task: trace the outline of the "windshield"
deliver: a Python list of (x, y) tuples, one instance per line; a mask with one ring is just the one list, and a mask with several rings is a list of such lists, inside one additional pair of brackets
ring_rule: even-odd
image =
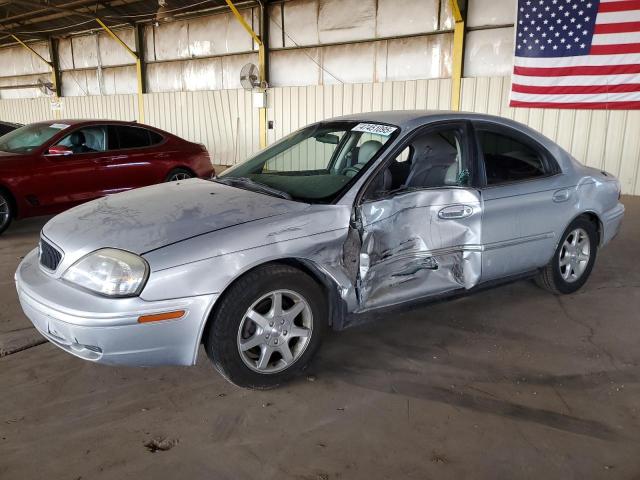
[(346, 122), (325, 122), (312, 125), (295, 132), (243, 163), (229, 169), (219, 176), (217, 181), (239, 187), (269, 193), (265, 187), (283, 197), (314, 203), (327, 203), (332, 201), (346, 188), (347, 184), (377, 156), (398, 132), (398, 127), (372, 123)]
[(63, 129), (68, 127), (68, 125), (62, 124), (44, 124), (40, 123), (25, 126), (17, 129), (5, 135), (0, 137), (0, 151), (12, 153), (27, 153), (42, 146), (46, 142)]

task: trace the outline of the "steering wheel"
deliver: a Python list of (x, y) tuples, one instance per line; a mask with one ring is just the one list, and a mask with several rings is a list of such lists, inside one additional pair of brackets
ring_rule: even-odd
[(359, 172), (361, 170), (362, 166), (357, 166), (360, 164), (358, 164), (345, 168), (342, 172), (342, 174), (349, 177), (353, 176)]

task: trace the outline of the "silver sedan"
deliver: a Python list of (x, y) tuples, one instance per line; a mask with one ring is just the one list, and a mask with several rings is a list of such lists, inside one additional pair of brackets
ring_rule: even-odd
[(26, 256), (15, 274), (22, 309), (45, 338), (70, 353), (90, 361), (125, 365), (195, 364), (201, 343), (218, 371), (231, 382), (244, 387), (265, 388), (276, 386), (304, 370), (317, 350), (326, 328), (343, 329), (374, 309), (477, 290), (481, 286), (528, 276), (554, 294), (570, 294), (585, 285), (599, 250), (617, 234), (624, 212), (618, 181), (611, 174), (583, 166), (552, 141), (525, 126), (507, 119), (467, 113), (410, 111), (351, 115), (313, 124), (295, 132), (211, 181), (195, 179), (148, 187), (90, 202), (53, 218), (43, 229), (39, 247)]

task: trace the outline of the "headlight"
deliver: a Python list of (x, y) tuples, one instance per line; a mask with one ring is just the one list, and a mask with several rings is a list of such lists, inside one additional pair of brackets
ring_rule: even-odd
[(134, 254), (121, 250), (106, 248), (88, 254), (75, 263), (63, 274), (62, 278), (69, 282), (102, 295), (116, 297), (126, 297), (138, 295), (142, 289), (148, 276), (149, 267), (145, 260)]

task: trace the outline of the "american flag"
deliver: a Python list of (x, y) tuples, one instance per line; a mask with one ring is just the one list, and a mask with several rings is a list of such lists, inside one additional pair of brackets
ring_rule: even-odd
[(518, 0), (518, 13), (515, 43), (515, 56), (510, 105), (517, 107), (566, 108), (579, 109), (640, 109), (640, 0)]

